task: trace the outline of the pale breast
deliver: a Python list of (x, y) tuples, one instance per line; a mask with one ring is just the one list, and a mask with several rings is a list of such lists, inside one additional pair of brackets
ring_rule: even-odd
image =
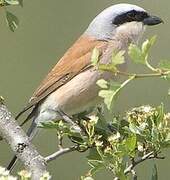
[[(98, 93), (100, 89), (96, 84), (97, 80), (103, 78), (107, 80), (112, 79), (112, 80), (116, 79), (114, 75), (110, 73), (106, 72), (104, 73), (100, 72), (94, 68), (92, 68), (80, 73), (64, 85), (59, 88), (48, 96), (42, 103), (39, 107), (39, 115), (45, 114), (43, 119), (48, 120), (52, 120), (58, 118), (62, 118), (58, 115), (57, 111), (61, 109), (64, 112), (68, 115), (71, 115), (79, 113), (89, 109), (90, 108), (97, 105), (102, 102), (103, 99), (98, 96)], [(111, 41), (108, 46), (108, 47), (101, 57), (101, 63), (109, 63), (111, 60), (111, 58), (113, 50), (119, 50), (123, 48), (124, 44), (123, 45), (119, 42)], [(49, 118), (46, 117), (49, 115)], [(42, 118), (41, 121), (43, 121)]]

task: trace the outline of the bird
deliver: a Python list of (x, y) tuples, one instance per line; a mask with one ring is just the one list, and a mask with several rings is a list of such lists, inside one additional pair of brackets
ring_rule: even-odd
[[(90, 108), (98, 105), (102, 103), (102, 98), (98, 97), (99, 88), (96, 83), (99, 79), (103, 78), (107, 80), (114, 78), (113, 75), (107, 72), (101, 72), (91, 65), (91, 58), (94, 48), (97, 48), (99, 52), (99, 61), (105, 64), (109, 63), (111, 59), (113, 51), (118, 51), (123, 50), (127, 52), (130, 43), (137, 43), (144, 33), (146, 26), (153, 26), (162, 23), (163, 21), (160, 17), (151, 15), (151, 14), (139, 6), (131, 4), (122, 3), (113, 5), (105, 9), (95, 17), (84, 32), (78, 39), (66, 52), (62, 58), (61, 58), (47, 75), (40, 85), (35, 91), (27, 104), (21, 112), (17, 115), (16, 119), (17, 119), (28, 110), (32, 108), (31, 112), (26, 119), (23, 124), (30, 119), (32, 119), (32, 123), (27, 133), (31, 140), (35, 135), (37, 131), (37, 126), (43, 122), (47, 122), (52, 120), (63, 119), (71, 123), (70, 116), (83, 112)], [(7, 168), (8, 170), (12, 169), (17, 159), (16, 155), (9, 164)]]

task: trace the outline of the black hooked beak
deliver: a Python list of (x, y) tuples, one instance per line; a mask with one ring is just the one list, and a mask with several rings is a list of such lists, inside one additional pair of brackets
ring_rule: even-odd
[(162, 23), (163, 23), (163, 20), (160, 18), (156, 16), (150, 16), (146, 17), (143, 21), (143, 24), (146, 25), (152, 26), (155, 25)]

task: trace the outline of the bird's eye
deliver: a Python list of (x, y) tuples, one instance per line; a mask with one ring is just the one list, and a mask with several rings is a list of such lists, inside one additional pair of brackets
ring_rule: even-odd
[(141, 18), (144, 19), (150, 16), (145, 12), (141, 12)]
[(146, 12), (142, 12), (138, 13), (135, 17), (137, 22), (138, 21), (142, 21), (149, 16), (148, 15)]
[(133, 10), (127, 13), (127, 17), (131, 18), (135, 18), (136, 14), (136, 11)]

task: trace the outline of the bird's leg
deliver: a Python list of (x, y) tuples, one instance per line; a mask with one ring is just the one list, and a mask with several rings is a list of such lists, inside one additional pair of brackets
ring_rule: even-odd
[(70, 117), (60, 109), (61, 110), (58, 110), (59, 115), (63, 118), (63, 120), (71, 125), (76, 132), (81, 132), (82, 130), (80, 126), (73, 121), (71, 117)]
[(73, 119), (75, 119), (76, 123), (77, 125), (78, 123), (78, 125), (84, 132), (86, 135), (86, 131), (84, 125), (82, 124), (82, 120), (87, 121), (91, 120), (90, 119), (87, 115), (87, 113), (83, 113), (85, 112), (73, 115)]
[(63, 149), (63, 137), (59, 132), (58, 134), (58, 146), (59, 150)]

